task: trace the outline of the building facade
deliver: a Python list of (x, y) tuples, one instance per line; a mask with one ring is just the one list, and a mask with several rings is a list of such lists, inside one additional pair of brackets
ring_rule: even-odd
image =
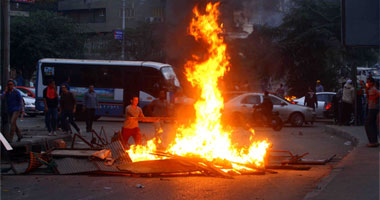
[(121, 50), (122, 46), (128, 49), (128, 44), (123, 43), (121, 39), (123, 36), (116, 37), (123, 29), (123, 23), (126, 30), (136, 29), (139, 25), (148, 23), (151, 24), (161, 23), (165, 21), (164, 11), (166, 0), (58, 0), (58, 12), (62, 15), (73, 19), (74, 22), (80, 24), (82, 31), (86, 36), (85, 50), (84, 54), (85, 58), (94, 59), (133, 59)]
[(164, 16), (165, 0), (60, 0), (58, 3), (58, 10), (62, 15), (70, 17), (76, 22), (83, 25), (85, 32), (100, 33), (109, 33), (115, 30), (121, 30), (123, 26), (123, 1), (125, 1), (125, 28), (135, 28), (139, 23), (144, 22), (154, 23), (156, 22), (164, 22)]

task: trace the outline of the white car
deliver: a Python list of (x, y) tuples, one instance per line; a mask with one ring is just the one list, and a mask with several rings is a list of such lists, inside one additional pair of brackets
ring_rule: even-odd
[[(316, 93), (318, 105), (318, 108), (316, 108), (316, 117), (319, 118), (329, 118), (332, 113), (333, 112), (329, 110), (332, 109), (331, 103), (333, 98), (336, 94), (335, 92), (319, 92), (317, 93)], [(301, 98), (292, 100), (295, 102), (299, 105), (304, 105), (305, 97), (301, 97)]]
[[(307, 107), (293, 104), (279, 97), (269, 94), (270, 98), (273, 104), (273, 111), (278, 112), (280, 117), (284, 123), (290, 123), (294, 126), (298, 126), (298, 127), (302, 126), (306, 122), (313, 122), (315, 119), (315, 114), (312, 109)], [(254, 105), (258, 105), (262, 103), (264, 94), (262, 93), (246, 93), (235, 97), (226, 103), (224, 107), (224, 115), (229, 116), (234, 118), (238, 115), (245, 117), (250, 117), (252, 114)]]
[(20, 93), (23, 98), (24, 102), (24, 105), (25, 113), (30, 116), (37, 116), (35, 115), (40, 114), (44, 112), (36, 110), (35, 103), (35, 98), (29, 96), (20, 90), (16, 88), (15, 89)]

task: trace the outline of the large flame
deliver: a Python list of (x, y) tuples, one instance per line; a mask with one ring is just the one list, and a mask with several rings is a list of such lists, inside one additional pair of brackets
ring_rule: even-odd
[[(239, 147), (231, 142), (231, 132), (224, 130), (221, 124), (221, 111), (223, 108), (223, 98), (218, 87), (218, 81), (228, 69), (229, 59), (226, 53), (226, 45), (222, 36), (223, 30), (223, 26), (217, 22), (219, 14), (218, 7), (220, 3), (208, 3), (206, 7), (205, 14), (201, 15), (196, 6), (193, 11), (195, 16), (192, 20), (189, 29), (190, 34), (198, 41), (204, 41), (208, 46), (208, 55), (206, 60), (202, 60), (193, 54), (193, 60), (186, 63), (185, 67), (187, 80), (195, 87), (200, 89), (200, 96), (198, 100), (195, 104), (196, 117), (194, 123), (189, 126), (183, 126), (177, 129), (176, 138), (169, 146), (167, 152), (178, 155), (185, 156), (194, 156), (203, 158), (209, 161), (222, 160), (227, 160), (232, 163), (253, 164), (261, 167), (264, 163), (264, 158), (269, 144), (267, 141), (253, 142), (253, 137), (250, 138), (252, 144), (248, 147)], [(147, 153), (157, 150), (153, 142), (148, 142), (148, 145), (143, 147), (134, 147), (128, 151), (133, 161), (156, 159)]]

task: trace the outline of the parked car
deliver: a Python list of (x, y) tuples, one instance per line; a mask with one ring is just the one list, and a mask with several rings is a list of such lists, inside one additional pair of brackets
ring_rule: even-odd
[[(315, 119), (315, 114), (312, 109), (304, 106), (293, 104), (284, 99), (281, 98), (274, 95), (270, 94), (270, 98), (273, 104), (273, 111), (278, 112), (280, 117), (284, 123), (290, 123), (294, 126), (300, 127), (306, 122), (313, 122)], [(227, 116), (227, 119), (241, 119), (241, 117), (251, 117), (253, 110), (253, 105), (258, 105), (262, 103), (264, 94), (262, 93), (246, 93), (241, 95), (240, 95), (233, 98), (225, 104), (224, 109), (224, 115)]]
[[(316, 93), (318, 104), (318, 108), (316, 108), (316, 117), (319, 118), (329, 118), (333, 117), (332, 104), (333, 95), (334, 96), (337, 94), (334, 92), (319, 92), (317, 93)], [(304, 105), (305, 97), (301, 97), (301, 98), (293, 100), (295, 103), (296, 101), (298, 105)]]
[(26, 94), (26, 95), (30, 97), (35, 98), (35, 89), (36, 88), (32, 87), (16, 86), (17, 90), (18, 88), (20, 92), (21, 91)]
[(20, 90), (21, 89), (16, 88), (16, 90), (18, 90), (23, 98), (24, 104), (24, 109), (26, 114), (33, 117), (37, 115), (37, 114), (41, 114), (44, 112), (37, 110), (36, 111), (35, 102), (35, 98), (29, 96)]

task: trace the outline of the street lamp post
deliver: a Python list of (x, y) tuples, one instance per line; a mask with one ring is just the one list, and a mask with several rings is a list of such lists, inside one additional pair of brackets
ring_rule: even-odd
[[(1, 0), (1, 54), (1, 81), (2, 91), (5, 89), (7, 81), (9, 78), (9, 69), (10, 59), (9, 55), (10, 45), (10, 28), (9, 23), (10, 25), (9, 11), (10, 9), (9, 4), (9, 0)], [(5, 101), (1, 100), (1, 132), (4, 133), (7, 131), (7, 118), (5, 115)]]
[(126, 15), (125, 11), (126, 7), (126, 0), (122, 0), (122, 27), (123, 35), (122, 42), (122, 46), (121, 59), (124, 60), (125, 58), (125, 31)]

